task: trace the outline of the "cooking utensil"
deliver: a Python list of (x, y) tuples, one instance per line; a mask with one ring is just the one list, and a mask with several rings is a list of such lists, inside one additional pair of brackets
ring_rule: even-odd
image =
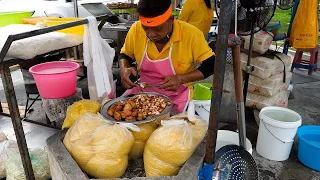
[(138, 85), (143, 89), (149, 87), (155, 87), (160, 88), (161, 86), (162, 85), (154, 84), (148, 84), (144, 82), (140, 82), (139, 80), (135, 82), (134, 83)]
[[(142, 92), (144, 93), (131, 94), (127, 96), (124, 96), (116, 98), (106, 103), (101, 107), (100, 114), (101, 114), (108, 120), (114, 122), (128, 123), (137, 124), (141, 124), (157, 120), (170, 115), (170, 114), (173, 104), (172, 100), (168, 97), (164, 95), (156, 93), (146, 92)], [(158, 96), (163, 97), (163, 98), (171, 103), (171, 105), (167, 105), (165, 109), (158, 115), (154, 117), (148, 116), (145, 120), (129, 122), (125, 121), (117, 121), (112, 117), (108, 115), (107, 111), (111, 105), (118, 102), (119, 101), (124, 102), (138, 94), (143, 94), (153, 96)]]
[(237, 106), (237, 117), (239, 137), (240, 146), (234, 145), (227, 145), (222, 148), (216, 153), (215, 160), (216, 167), (217, 169), (215, 177), (222, 180), (232, 180), (239, 179), (250, 180), (254, 180), (258, 179), (258, 168), (253, 158), (250, 153), (246, 149), (246, 136), (245, 123), (244, 104), (242, 90), (242, 75), (240, 63), (240, 45), (233, 45), (232, 48), (233, 65), (234, 73), (235, 90)]
[(255, 180), (259, 179), (257, 167), (255, 161), (248, 151), (246, 151), (243, 147), (235, 145), (227, 145), (218, 150), (216, 154), (215, 163), (218, 170), (216, 174), (214, 175), (214, 179), (225, 180)]

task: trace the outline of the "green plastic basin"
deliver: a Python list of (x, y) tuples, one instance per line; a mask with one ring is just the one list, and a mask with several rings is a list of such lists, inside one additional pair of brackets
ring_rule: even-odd
[(194, 86), (194, 95), (193, 99), (196, 100), (211, 100), (212, 94), (212, 84), (208, 83), (195, 83)]
[(23, 23), (22, 19), (25, 18), (27, 18), (32, 16), (33, 12), (29, 11), (15, 11), (13, 12), (0, 12), (0, 27), (6, 26), (12, 24), (21, 24)]

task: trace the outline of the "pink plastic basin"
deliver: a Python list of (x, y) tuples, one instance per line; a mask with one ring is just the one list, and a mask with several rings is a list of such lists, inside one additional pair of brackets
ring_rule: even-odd
[(76, 91), (76, 87), (77, 71), (80, 65), (77, 63), (65, 61), (56, 61), (54, 62), (49, 62), (36, 65), (31, 67), (29, 71), (33, 76), (38, 89), (39, 93), (42, 98), (51, 99), (64, 98), (73, 95)]

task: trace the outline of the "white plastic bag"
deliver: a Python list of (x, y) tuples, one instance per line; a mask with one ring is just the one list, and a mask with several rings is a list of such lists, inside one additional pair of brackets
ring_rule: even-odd
[(83, 49), (84, 63), (87, 68), (88, 80), (88, 84), (90, 99), (97, 101), (103, 98), (108, 95), (110, 98), (114, 98), (112, 87), (113, 82), (112, 65), (115, 54), (115, 50), (109, 46), (109, 44), (102, 39), (97, 28), (98, 27), (97, 23), (96, 18), (91, 16), (92, 17), (87, 17), (89, 23), (85, 25), (85, 30), (83, 42)]
[(5, 169), (5, 144), (8, 142), (7, 139), (6, 135), (0, 130), (0, 179), (4, 178), (6, 176)]
[(286, 72), (286, 75), (285, 82), (283, 82), (284, 76), (284, 74), (277, 74), (279, 75), (270, 76), (269, 78), (263, 79), (260, 78), (252, 75), (250, 75), (248, 88), (248, 92), (264, 96), (269, 97), (273, 96), (279, 93), (284, 90), (287, 90), (289, 86), (292, 77), (292, 73), (290, 72)]
[[(48, 158), (47, 154), (44, 150), (40, 149), (29, 149), (29, 154), (31, 161), (34, 173), (35, 179), (38, 180), (48, 180), (50, 177), (50, 170)], [(12, 155), (8, 156), (5, 162), (6, 170), (6, 180), (26, 180), (25, 174), (20, 155), (21, 154), (17, 153)]]
[(267, 97), (255, 94), (249, 93), (247, 93), (246, 106), (252, 108), (260, 110), (265, 107), (270, 106), (287, 107), (288, 105), (288, 94), (287, 90), (285, 90), (271, 97)]
[[(290, 71), (291, 67), (291, 61), (292, 61), (291, 57), (281, 53), (277, 53), (276, 55), (281, 59), (280, 61), (277, 57), (271, 58), (273, 59), (262, 56), (259, 56), (251, 59), (251, 64), (254, 68), (254, 69), (251, 73), (251, 74), (260, 78), (265, 79), (273, 75), (277, 75), (283, 73), (285, 69), (286, 72)], [(248, 58), (247, 54), (243, 53), (241, 53), (241, 67), (245, 72), (247, 63)]]
[[(274, 34), (271, 32), (260, 31), (254, 34), (253, 45), (252, 44), (253, 49), (252, 50), (261, 54), (264, 54), (269, 48), (272, 42)], [(250, 45), (250, 36), (243, 36), (244, 40), (245, 38), (244, 48), (248, 50)]]

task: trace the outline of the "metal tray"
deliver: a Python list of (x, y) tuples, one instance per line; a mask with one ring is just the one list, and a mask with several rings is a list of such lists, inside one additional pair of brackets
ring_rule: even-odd
[[(168, 97), (164, 95), (156, 93), (146, 92), (141, 92), (143, 93), (131, 94), (129, 95), (116, 98), (110, 101), (109, 101), (102, 106), (100, 112), (106, 119), (111, 121), (114, 122), (128, 123), (137, 124), (141, 124), (153, 121), (157, 119), (159, 119), (159, 117), (164, 116), (171, 112), (171, 111), (173, 104), (172, 100)], [(148, 117), (144, 120), (131, 122), (123, 121), (117, 121), (112, 117), (107, 114), (107, 111), (109, 107), (113, 104), (119, 102), (117, 101), (121, 101), (122, 103), (131, 98), (135, 96), (135, 95), (144, 94), (152, 96), (158, 96), (162, 97), (172, 103), (170, 104), (172, 105), (166, 106), (166, 107), (159, 115), (152, 117)]]

